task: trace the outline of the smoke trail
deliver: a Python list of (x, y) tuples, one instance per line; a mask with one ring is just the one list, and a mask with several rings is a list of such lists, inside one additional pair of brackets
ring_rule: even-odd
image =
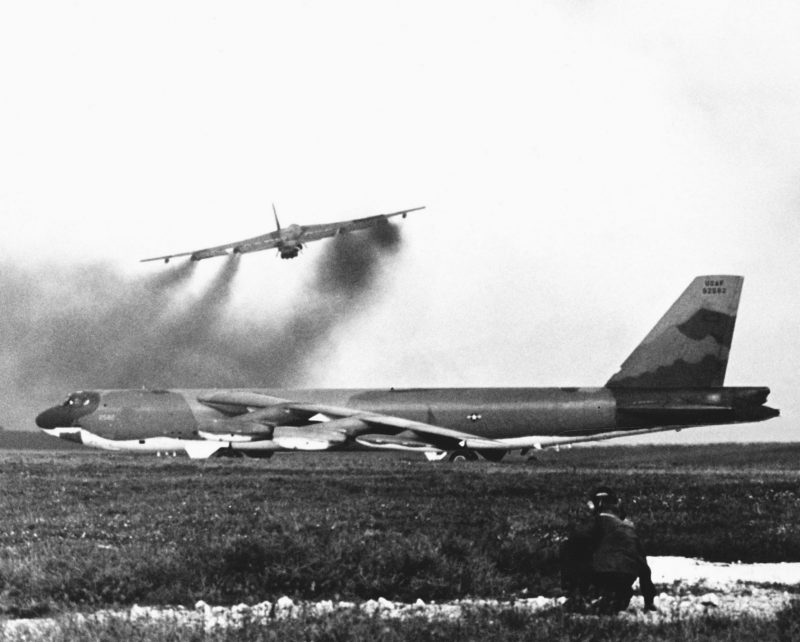
[(113, 373), (122, 355), (126, 355), (140, 328), (155, 327), (171, 306), (176, 293), (192, 274), (194, 264), (178, 265), (153, 278), (129, 281), (105, 263), (70, 268), (58, 267), (21, 268), (14, 264), (3, 264), (0, 282), (0, 299), (3, 303), (3, 311), (0, 315), (0, 383), (4, 392), (0, 399), (0, 423), (17, 427), (31, 426), (34, 410), (44, 403), (52, 403), (72, 388), (88, 386), (103, 381)]
[(179, 285), (186, 281), (194, 271), (197, 263), (194, 261), (185, 261), (164, 270), (144, 280), (144, 287), (156, 293)]
[(364, 233), (341, 235), (327, 245), (319, 263), (312, 287), (321, 292), (335, 292), (343, 296), (357, 297), (369, 290), (382, 267), (381, 260), (397, 252), (400, 245), (399, 229), (387, 220), (383, 220), (377, 225), (370, 228)]
[(14, 363), (20, 381), (34, 381), (39, 377), (62, 379), (78, 372), (105, 375), (108, 371), (103, 364), (114, 359), (123, 352), (140, 328), (154, 327), (170, 306), (176, 290), (190, 278), (194, 265), (178, 266), (157, 277), (129, 282), (108, 265), (96, 264), (69, 269), (44, 269), (26, 272), (12, 265), (4, 265), (0, 291), (6, 312), (0, 321), (4, 357)]
[[(220, 271), (208, 286), (202, 295), (181, 305), (173, 301), (172, 310), (166, 310), (149, 324), (138, 323), (135, 328), (130, 328), (114, 359), (103, 372), (104, 381), (94, 383), (94, 387), (127, 387), (143, 385), (153, 387), (209, 385), (199, 374), (208, 368), (213, 367), (215, 344), (240, 262), (239, 255), (233, 255), (224, 261)], [(208, 363), (203, 362), (199, 357), (209, 353)]]
[(238, 343), (238, 336), (228, 335), (225, 342), (229, 351), (241, 355), (236, 364), (251, 374), (251, 381), (260, 381), (263, 386), (282, 386), (301, 385), (309, 363), (314, 359), (318, 350), (330, 337), (332, 331), (363, 311), (377, 291), (380, 276), (387, 263), (400, 250), (401, 238), (398, 227), (384, 220), (382, 224), (359, 233), (339, 236), (326, 245), (303, 297), (299, 298), (289, 318), (279, 326), (252, 325), (247, 335), (250, 340), (249, 349), (243, 351)]
[(229, 302), (240, 260), (236, 255), (222, 264), (219, 272), (200, 296), (189, 297), (184, 288), (194, 271), (195, 262), (179, 263), (153, 276), (128, 279), (108, 265), (98, 264), (67, 268), (22, 269), (13, 264), (1, 265), (0, 292), (4, 312), (0, 316), (0, 384), (5, 393), (0, 396), (0, 424), (14, 428), (31, 427), (35, 413), (74, 389), (125, 387), (241, 387), (301, 385), (307, 365), (335, 329), (362, 311), (378, 290), (381, 272), (400, 246), (398, 229), (389, 223), (363, 232), (342, 235), (325, 244), (309, 283), (297, 297), (289, 320), (265, 319), (232, 323), (228, 317)]

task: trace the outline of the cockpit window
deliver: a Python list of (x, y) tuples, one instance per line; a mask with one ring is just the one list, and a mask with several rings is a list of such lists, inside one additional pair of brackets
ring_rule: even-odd
[(69, 395), (62, 405), (71, 408), (77, 408), (90, 405), (98, 397), (97, 393), (86, 392), (80, 391), (81, 392), (76, 392)]

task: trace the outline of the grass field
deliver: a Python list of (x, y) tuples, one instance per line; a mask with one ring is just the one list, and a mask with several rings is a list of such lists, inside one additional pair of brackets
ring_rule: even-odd
[[(439, 600), (473, 596), (506, 598), (524, 594), (555, 595), (558, 591), (556, 545), (571, 523), (584, 517), (587, 491), (601, 482), (619, 489), (651, 555), (679, 555), (719, 561), (800, 561), (800, 447), (765, 444), (746, 446), (599, 448), (540, 453), (534, 463), (520, 459), (506, 463), (432, 464), (414, 457), (375, 454), (279, 455), (269, 461), (161, 459), (84, 451), (64, 452), (0, 451), (0, 615), (20, 617), (139, 604), (252, 603), (285, 595), (298, 599), (346, 599)], [(464, 639), (479, 639), (490, 621), (523, 640), (531, 622), (480, 617), (457, 635)], [(431, 633), (427, 639), (446, 639), (449, 625), (425, 626), (408, 622), (385, 625), (387, 639), (410, 636), (416, 625)], [(334, 632), (343, 617), (316, 624), (322, 639), (345, 639)], [(562, 631), (584, 625), (552, 618), (546, 624)], [(789, 630), (800, 620), (792, 609), (782, 621)], [(373, 623), (361, 623), (365, 638), (374, 634)], [(566, 638), (598, 639), (572, 632)], [(719, 627), (746, 626), (740, 621)]]

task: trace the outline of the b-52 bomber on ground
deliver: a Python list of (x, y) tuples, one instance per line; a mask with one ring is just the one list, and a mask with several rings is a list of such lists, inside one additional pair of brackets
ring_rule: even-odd
[(406, 217), (408, 213), (425, 209), (424, 206), (384, 214), (380, 214), (362, 218), (314, 225), (300, 225), (294, 224), (282, 228), (273, 203), (273, 212), (277, 229), (273, 232), (226, 244), (190, 251), (142, 259), (140, 262), (163, 260), (167, 264), (172, 258), (188, 256), (193, 262), (208, 258), (233, 254), (241, 254), (277, 248), (281, 259), (291, 259), (298, 255), (306, 243), (384, 224), (392, 217), (399, 216)]
[(778, 410), (766, 406), (768, 387), (723, 387), (743, 278), (738, 276), (698, 276), (602, 388), (477, 388), (322, 390), (243, 389), (177, 390), (99, 390), (75, 392), (62, 404), (41, 412), (35, 423), (48, 434), (103, 449), (126, 451), (185, 451), (192, 459), (234, 453), (268, 457), (276, 451), (308, 450), (383, 449), (423, 452), (429, 459), (500, 459), (509, 450), (537, 448), (696, 426), (757, 422), (780, 415)]

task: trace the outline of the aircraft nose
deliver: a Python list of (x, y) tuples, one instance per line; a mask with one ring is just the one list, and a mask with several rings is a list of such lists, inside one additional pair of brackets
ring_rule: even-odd
[(71, 427), (74, 420), (69, 408), (62, 406), (54, 406), (40, 413), (35, 420), (37, 427), (44, 429), (52, 429), (62, 427)]

